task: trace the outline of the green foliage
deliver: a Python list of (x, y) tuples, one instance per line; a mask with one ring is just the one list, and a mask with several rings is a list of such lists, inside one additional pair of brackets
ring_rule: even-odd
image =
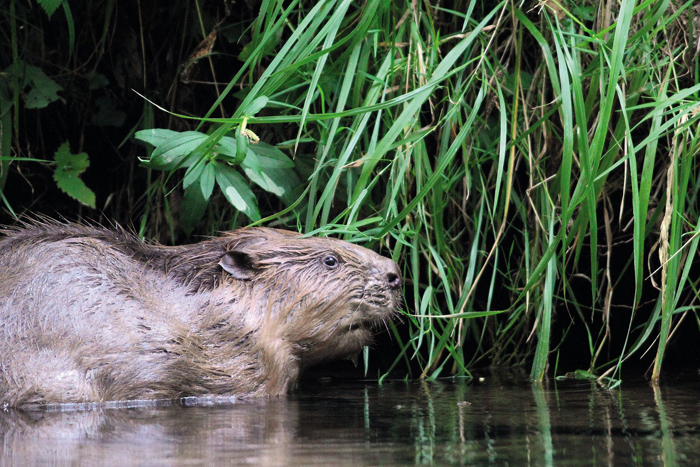
[[(203, 216), (216, 183), (230, 204), (243, 213), (253, 222), (261, 219), (256, 196), (239, 171), (243, 171), (251, 182), (289, 202), (293, 199), (294, 192), (301, 183), (297, 175), (293, 172), (294, 162), (281, 151), (273, 146), (260, 142), (249, 144), (249, 137), (256, 142), (258, 138), (248, 130), (235, 129), (235, 137), (223, 136), (229, 127), (224, 125), (209, 135), (196, 131), (177, 132), (165, 129), (142, 130), (135, 134), (135, 138), (155, 146), (150, 158), (142, 163), (145, 167), (170, 171), (186, 168), (182, 181), (185, 192), (183, 211), (187, 216), (181, 219), (186, 231), (191, 232)], [(259, 99), (251, 107), (253, 112), (259, 111), (265, 104)]]
[[(0, 85), (8, 91), (4, 92), (12, 92), (18, 94), (22, 94), (24, 102), (24, 106), (29, 109), (38, 109), (45, 108), (51, 103), (61, 99), (58, 93), (64, 89), (52, 79), (47, 76), (41, 69), (35, 66), (27, 65), (22, 62), (18, 62), (5, 69), (3, 73), (7, 79), (6, 83)], [(16, 90), (14, 83), (18, 84)]]
[[(130, 84), (114, 91), (122, 75), (104, 76), (111, 67), (83, 66), (85, 89), (96, 94), (84, 99), (94, 111), (83, 120), (123, 131), (114, 147), (125, 148), (133, 175), (123, 192), (108, 193), (107, 200), (122, 199), (115, 217), (140, 218), (141, 234), (173, 240), (180, 231), (208, 233), (254, 222), (337, 236), (381, 250), (401, 263), (406, 281), (404, 326), (388, 325), (399, 350), (391, 369), (429, 378), (468, 374), (473, 365), (529, 365), (533, 380), (574, 371), (617, 385), (624, 362), (655, 358), (654, 379), (659, 376), (669, 340), (698, 324), (698, 243), (699, 239), (700, 61), (697, 55), (699, 7), (691, 1), (541, 2), (537, 8), (516, 3), (460, 0), (451, 3), (330, 0), (264, 0), (249, 15), (205, 9), (203, 2), (181, 2), (148, 12), (180, 35), (159, 42), (146, 25), (131, 54), (114, 61), (140, 70)], [(52, 75), (45, 61), (23, 56), (37, 27), (10, 30), (0, 82), (2, 129), (12, 126), (16, 151), (3, 132), (0, 181), (33, 143), (18, 127), (29, 101), (47, 105), (63, 97), (69, 104), (70, 80), (59, 80), (72, 54), (75, 29), (65, 2), (66, 18), (61, 59)], [(147, 96), (140, 120), (123, 123), (120, 102), (135, 88)], [(100, 21), (103, 44), (129, 44), (110, 37), (114, 2), (107, 1)], [(28, 66), (40, 67), (64, 92), (49, 83)], [(180, 43), (191, 55), (156, 63), (158, 57), (178, 57)], [(135, 130), (137, 139), (154, 147), (129, 145)]]
[(60, 98), (57, 93), (63, 89), (57, 83), (45, 75), (41, 69), (31, 66), (26, 66), (25, 80), (31, 89), (26, 95), (25, 100), (25, 107), (30, 109), (43, 108)]
[(44, 10), (49, 18), (51, 17), (58, 7), (62, 4), (64, 0), (37, 0), (37, 2)]
[[(26, 109), (33, 111), (45, 109), (54, 102), (66, 102), (59, 94), (65, 89), (55, 80), (48, 76), (42, 68), (28, 63), (22, 56), (26, 50), (20, 46), (20, 34), (36, 30), (26, 24), (26, 18), (17, 13), (16, 0), (12, 0), (9, 4), (9, 14), (5, 23), (11, 27), (8, 35), (3, 29), (4, 43), (9, 45), (9, 50), (0, 50), (0, 66), (5, 68), (0, 74), (0, 197), (7, 210), (14, 216), (16, 215), (4, 192), (12, 162), (28, 161), (49, 164), (44, 158), (22, 157), (13, 151), (13, 138), (19, 148), (20, 128), (20, 113)], [(60, 189), (87, 206), (95, 208), (95, 195), (77, 177), (88, 165), (86, 154), (70, 155), (67, 143), (54, 155), (58, 165), (53, 175)], [(75, 43), (75, 30), (69, 6), (62, 0), (40, 0), (39, 4), (50, 18), (59, 6), (63, 5), (68, 26), (69, 46), (71, 54)], [(40, 139), (30, 132), (28, 139)], [(19, 5), (20, 11), (28, 11)]]
[(54, 156), (56, 167), (54, 173), (54, 179), (59, 188), (65, 193), (88, 207), (95, 208), (95, 195), (85, 184), (79, 177), (90, 165), (87, 153), (72, 154), (70, 151), (69, 143), (65, 142), (56, 152)]

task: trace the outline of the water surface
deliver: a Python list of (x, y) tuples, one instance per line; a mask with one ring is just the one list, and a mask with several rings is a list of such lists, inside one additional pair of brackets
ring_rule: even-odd
[(0, 411), (0, 466), (46, 465), (219, 465), (322, 466), (462, 465), (562, 466), (571, 465), (697, 465), (700, 461), (700, 392), (697, 380), (677, 382), (655, 390), (645, 382), (627, 383), (612, 391), (588, 381), (570, 381), (533, 385), (522, 379), (485, 374), (484, 379), (429, 382), (389, 382), (379, 386), (374, 382), (308, 384), (289, 397), (240, 400), (230, 403), (113, 408), (97, 407), (81, 410), (32, 412)]

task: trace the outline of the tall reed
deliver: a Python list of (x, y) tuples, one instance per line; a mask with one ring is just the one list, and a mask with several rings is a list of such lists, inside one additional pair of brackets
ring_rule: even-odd
[[(421, 376), (466, 375), (474, 363), (509, 364), (531, 362), (531, 378), (541, 381), (558, 353), (585, 353), (589, 373), (619, 379), (623, 361), (656, 347), (653, 379), (657, 381), (668, 340), (689, 314), (697, 318), (698, 166), (698, 62), (693, 3), (633, 1), (568, 4), (551, 1), (527, 9), (511, 2), (463, 1), (448, 7), (438, 3), (369, 1), (359, 6), (347, 0), (277, 2), (267, 0), (252, 28), (253, 53), (211, 108), (210, 116), (234, 87), (243, 85), (247, 95), (233, 118), (207, 120), (217, 125), (239, 125), (249, 104), (264, 96), (269, 102), (264, 113), (244, 119), (254, 131), (266, 128), (289, 138), (280, 144), (308, 171), (308, 184), (299, 202), (283, 216), (286, 223), (294, 219), (305, 230), (339, 234), (354, 242), (380, 241), (405, 267), (408, 335), (393, 331), (406, 355), (420, 364)], [(568, 349), (567, 333), (574, 328), (586, 336), (587, 345)], [(273, 55), (266, 56), (266, 46), (281, 35), (285, 38)], [(637, 310), (650, 308), (643, 299), (657, 303), (646, 315)]]

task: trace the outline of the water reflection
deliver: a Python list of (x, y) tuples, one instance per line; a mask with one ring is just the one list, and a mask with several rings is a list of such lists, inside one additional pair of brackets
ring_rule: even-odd
[(627, 384), (611, 391), (589, 382), (569, 382), (532, 385), (523, 379), (490, 375), (483, 381), (387, 383), (380, 387), (370, 383), (321, 384), (305, 387), (292, 397), (246, 400), (224, 405), (166, 406), (23, 413), (14, 411), (0, 412), (0, 465), (91, 465), (95, 464), (146, 465), (380, 465), (581, 465), (676, 465), (693, 462), (700, 447), (698, 431), (700, 397), (696, 383), (676, 384), (655, 390), (645, 383)]

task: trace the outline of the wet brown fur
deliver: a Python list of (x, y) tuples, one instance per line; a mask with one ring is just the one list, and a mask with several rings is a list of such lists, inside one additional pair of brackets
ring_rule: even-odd
[[(399, 306), (398, 268), (394, 262), (356, 245), (330, 238), (304, 238), (295, 233), (265, 228), (240, 229), (199, 243), (174, 247), (146, 244), (124, 230), (42, 220), (4, 231), (0, 243), (0, 405), (19, 407), (67, 402), (176, 398), (184, 396), (234, 396), (283, 394), (292, 388), (303, 368), (323, 361), (354, 357), (371, 339), (373, 328), (389, 320)], [(233, 258), (234, 267), (228, 272), (221, 267), (223, 257)], [(323, 262), (331, 254), (340, 261), (333, 269)]]

